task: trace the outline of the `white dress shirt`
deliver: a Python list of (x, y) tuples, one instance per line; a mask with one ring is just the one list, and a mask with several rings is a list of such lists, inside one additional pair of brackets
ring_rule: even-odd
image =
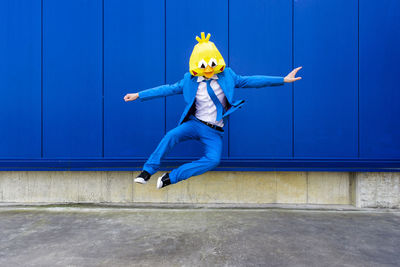
[[(216, 106), (209, 95), (207, 89), (207, 84), (203, 81), (207, 79), (203, 76), (199, 76), (197, 80), (199, 84), (198, 89), (196, 95), (196, 109), (195, 116), (199, 119), (222, 127), (224, 126), (223, 119), (216, 121), (217, 111)], [(227, 100), (225, 94), (220, 86), (217, 81), (218, 77), (215, 73), (211, 78), (212, 80), (210, 83), (210, 85), (216, 96), (217, 96), (223, 107), (226, 111), (227, 104)]]

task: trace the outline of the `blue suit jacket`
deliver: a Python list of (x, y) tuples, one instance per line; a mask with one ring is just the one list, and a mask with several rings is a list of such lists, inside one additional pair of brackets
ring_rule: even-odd
[[(284, 77), (256, 75), (252, 76), (243, 76), (235, 74), (231, 68), (227, 68), (222, 72), (218, 74), (218, 82), (222, 89), (228, 101), (227, 111), (223, 114), (224, 124), (228, 116), (239, 108), (244, 104), (245, 100), (234, 100), (234, 88), (258, 88), (268, 86), (276, 86), (284, 84)], [(198, 86), (197, 77), (192, 75), (188, 72), (185, 74), (183, 79), (171, 85), (168, 84), (144, 90), (139, 92), (139, 100), (143, 101), (155, 98), (177, 94), (183, 94), (184, 99), (187, 104), (178, 124), (179, 125), (187, 120), (189, 116), (195, 108), (194, 104)]]

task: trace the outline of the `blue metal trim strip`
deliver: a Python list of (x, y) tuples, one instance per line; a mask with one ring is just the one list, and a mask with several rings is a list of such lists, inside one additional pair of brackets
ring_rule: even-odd
[[(214, 170), (219, 171), (313, 171), (400, 171), (400, 160), (260, 160), (231, 159), (229, 160), (221, 160), (220, 165)], [(97, 170), (109, 170), (116, 171), (120, 170), (133, 171), (140, 170), (146, 160), (140, 159), (110, 159), (106, 160), (102, 159), (36, 159), (25, 159), (5, 160), (0, 160), (0, 171), (28, 170), (88, 170), (92, 171)], [(191, 161), (187, 160), (172, 159), (163, 161), (162, 170), (170, 170), (182, 164)]]

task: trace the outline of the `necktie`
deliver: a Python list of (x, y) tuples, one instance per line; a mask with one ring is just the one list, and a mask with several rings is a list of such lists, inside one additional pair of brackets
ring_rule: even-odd
[(209, 94), (216, 107), (217, 111), (216, 121), (218, 121), (222, 119), (223, 111), (223, 107), (217, 96), (216, 96), (214, 91), (211, 87), (210, 85), (211, 79), (210, 79), (206, 81), (208, 94)]

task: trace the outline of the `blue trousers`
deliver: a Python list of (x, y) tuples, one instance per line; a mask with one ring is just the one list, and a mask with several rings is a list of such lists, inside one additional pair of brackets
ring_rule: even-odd
[(190, 177), (202, 174), (218, 166), (221, 157), (224, 132), (219, 131), (208, 126), (199, 121), (194, 115), (190, 115), (189, 120), (170, 130), (163, 138), (155, 150), (143, 166), (143, 170), (145, 170), (152, 175), (157, 172), (160, 166), (160, 162), (177, 143), (192, 139), (200, 141), (204, 148), (204, 156), (197, 160), (189, 163), (184, 164), (173, 170), (169, 173), (170, 180), (172, 184), (186, 179)]

